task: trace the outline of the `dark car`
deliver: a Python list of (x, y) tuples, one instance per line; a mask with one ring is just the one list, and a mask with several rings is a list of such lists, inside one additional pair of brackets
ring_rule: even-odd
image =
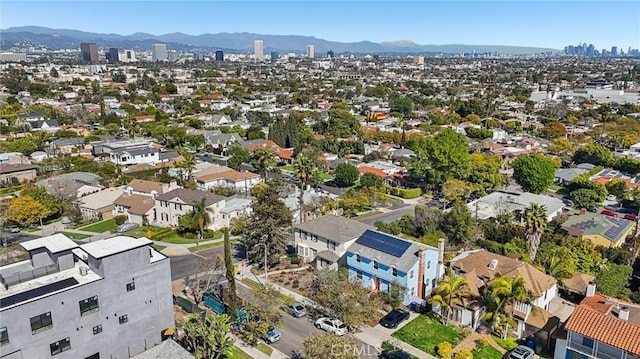
[(597, 208), (595, 207), (588, 207), (587, 209), (588, 211), (593, 213), (597, 213)]
[(409, 311), (402, 309), (398, 308), (393, 310), (380, 320), (381, 325), (387, 328), (397, 328), (400, 323), (405, 320), (409, 319)]
[(400, 350), (396, 350), (388, 349), (383, 351), (379, 354), (379, 358), (384, 359), (412, 359), (412, 357), (410, 354)]

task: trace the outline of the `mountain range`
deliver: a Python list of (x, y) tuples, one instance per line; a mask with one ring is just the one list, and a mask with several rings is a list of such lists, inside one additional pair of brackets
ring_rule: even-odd
[(168, 49), (187, 51), (209, 51), (222, 49), (231, 52), (253, 52), (253, 40), (264, 40), (264, 52), (276, 51), (283, 53), (293, 52), (297, 53), (306, 52), (306, 45), (314, 45), (315, 54), (319, 55), (331, 50), (337, 54), (345, 53), (366, 54), (443, 54), (497, 52), (501, 54), (530, 54), (544, 52), (557, 52), (557, 49), (530, 47), (491, 45), (473, 45), (457, 44), (435, 45), (422, 45), (406, 40), (378, 43), (366, 41), (348, 43), (331, 41), (308, 36), (292, 35), (268, 35), (249, 33), (226, 33), (190, 35), (179, 32), (161, 35), (156, 35), (140, 32), (129, 35), (95, 33), (68, 29), (54, 29), (36, 26), (22, 26), (9, 28), (0, 30), (0, 48), (6, 49), (27, 43), (45, 46), (50, 49), (79, 48), (81, 42), (95, 42), (100, 47), (113, 47), (143, 50), (150, 50), (153, 43), (166, 43)]

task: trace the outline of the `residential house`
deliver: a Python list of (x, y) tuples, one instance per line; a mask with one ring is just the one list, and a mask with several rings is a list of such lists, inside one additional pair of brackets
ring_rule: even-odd
[(388, 291), (391, 284), (395, 282), (407, 288), (403, 303), (408, 304), (413, 302), (424, 304), (436, 284), (437, 278), (442, 274), (441, 256), (438, 252), (443, 251), (444, 242), (442, 242), (441, 250), (415, 242), (408, 241), (392, 235), (372, 230), (367, 230), (347, 249), (346, 260), (350, 279), (359, 281), (364, 286), (374, 291)]
[(591, 242), (595, 245), (602, 246), (608, 248), (621, 247), (627, 239), (632, 237), (635, 233), (635, 222), (622, 218), (618, 218), (601, 214), (587, 212), (581, 214), (572, 216), (562, 224), (560, 231), (570, 235), (582, 238)]
[(175, 326), (174, 322), (170, 264), (169, 259), (151, 247), (152, 242), (148, 239), (119, 236), (84, 244), (79, 246), (62, 233), (19, 243), (29, 254), (29, 259), (0, 267), (0, 354), (5, 359), (24, 358), (129, 358), (162, 343), (164, 331)]
[(243, 141), (242, 137), (236, 133), (223, 133), (219, 130), (209, 130), (207, 131), (202, 131), (203, 136), (204, 135), (207, 145), (210, 145), (214, 147), (214, 152), (221, 154), (225, 153), (233, 144), (239, 143)]
[(122, 187), (117, 188), (113, 187), (109, 187), (98, 192), (93, 193), (80, 198), (76, 202), (84, 220), (93, 220), (100, 219), (104, 220), (112, 218), (115, 200), (122, 194)]
[(139, 179), (133, 179), (124, 187), (127, 194), (131, 195), (135, 194), (140, 195), (151, 197), (155, 199), (156, 196), (180, 187), (177, 185), (176, 181), (172, 181), (169, 183), (158, 182)]
[(294, 234), (295, 248), (297, 256), (302, 258), (307, 263), (316, 260), (316, 268), (321, 269), (325, 268), (334, 269), (346, 265), (346, 259), (345, 255), (348, 248), (367, 230), (374, 228), (366, 224), (349, 219), (341, 216), (330, 215), (313, 219), (294, 225)]
[(31, 131), (40, 131), (55, 132), (61, 129), (57, 119), (46, 119), (42, 120), (38, 119), (39, 120), (28, 120), (28, 125)]
[(515, 319), (518, 325), (513, 329), (515, 336), (519, 338), (526, 334), (532, 334), (547, 327), (549, 323), (558, 324), (559, 319), (549, 312), (549, 306), (553, 298), (557, 296), (557, 281), (552, 277), (539, 270), (534, 266), (515, 259), (482, 250), (465, 251), (451, 260), (450, 266), (455, 276), (465, 276), (472, 297), (467, 299), (463, 304), (454, 307), (450, 316), (451, 320), (474, 329), (478, 328), (485, 310), (485, 306), (481, 297), (484, 290), (498, 277), (522, 277), (526, 288), (533, 298), (527, 303), (516, 302), (514, 306)]
[(154, 216), (155, 201), (154, 197), (137, 194), (124, 193), (114, 200), (114, 207), (112, 212), (113, 216), (127, 216), (127, 222), (136, 223), (141, 225), (145, 225), (155, 220)]
[(48, 193), (60, 199), (76, 199), (102, 190), (105, 188), (100, 183), (101, 177), (92, 173), (84, 172), (74, 172), (57, 175), (40, 181), (36, 183), (37, 186), (45, 188)]
[(231, 189), (237, 191), (247, 193), (257, 184), (263, 181), (260, 175), (250, 172), (240, 172), (225, 166), (215, 166), (213, 165), (197, 173), (194, 177), (197, 185), (199, 189), (206, 190), (222, 187)]
[(5, 183), (9, 184), (14, 183), (21, 183), (24, 181), (30, 181), (36, 178), (38, 166), (33, 165), (29, 164), (0, 164), (0, 183)]
[(204, 127), (214, 127), (226, 125), (230, 124), (232, 121), (232, 119), (225, 115), (215, 114), (211, 116), (209, 116), (203, 121), (204, 123)]
[(219, 227), (223, 227), (230, 228), (233, 223), (234, 219), (240, 218), (244, 216), (249, 216), (252, 212), (252, 205), (254, 198), (250, 196), (245, 196), (236, 195), (226, 198), (224, 207), (220, 209), (220, 213), (221, 217), (219, 223)]
[(69, 155), (80, 152), (81, 150), (85, 148), (84, 138), (80, 137), (75, 138), (57, 139), (52, 141), (49, 145), (49, 153), (53, 155)]
[(569, 183), (579, 175), (584, 173), (588, 173), (590, 171), (582, 168), (560, 168), (555, 171), (554, 182), (562, 185), (566, 185)]
[(596, 292), (596, 287), (594, 283), (590, 283), (585, 297), (564, 325), (564, 330), (557, 335), (554, 357), (556, 359), (574, 358), (597, 359), (636, 359), (640, 357), (640, 305), (609, 297)]
[(257, 139), (255, 140), (251, 140), (240, 142), (239, 144), (250, 152), (253, 152), (259, 149), (265, 149), (273, 151), (274, 153), (282, 149), (274, 142), (270, 140), (262, 139)]
[(147, 164), (154, 164), (160, 162), (160, 152), (156, 147), (152, 141), (144, 139), (107, 139), (92, 143), (93, 147), (93, 155), (97, 157), (106, 157), (107, 160), (117, 165), (130, 165), (146, 163)]
[(539, 195), (527, 192), (519, 194), (507, 193), (508, 192), (497, 191), (467, 204), (468, 208), (474, 217), (481, 220), (490, 219), (495, 219), (502, 213), (512, 213), (517, 221), (522, 221), (524, 212), (533, 203), (544, 206), (547, 221), (550, 221), (561, 213), (565, 205), (560, 199), (545, 195)]
[(193, 209), (193, 205), (204, 199), (207, 212), (211, 220), (207, 228), (215, 230), (222, 228), (221, 221), (221, 211), (226, 205), (226, 198), (209, 192), (197, 190), (192, 190), (181, 188), (177, 188), (165, 193), (157, 195), (155, 199), (156, 202), (153, 217), (153, 224), (163, 227), (178, 227), (180, 217), (188, 213)]
[(624, 174), (619, 171), (608, 169), (603, 169), (603, 170), (589, 178), (593, 181), (605, 185), (609, 182), (615, 179), (624, 181), (629, 189), (637, 188), (640, 184), (640, 178), (628, 176)]

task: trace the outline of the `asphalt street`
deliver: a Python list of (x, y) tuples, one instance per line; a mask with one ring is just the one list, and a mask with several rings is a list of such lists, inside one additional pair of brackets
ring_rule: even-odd
[(40, 238), (41, 236), (39, 231), (32, 233), (23, 232), (13, 233), (5, 232), (0, 229), (0, 244), (3, 245), (6, 243), (9, 245), (14, 244), (33, 239)]

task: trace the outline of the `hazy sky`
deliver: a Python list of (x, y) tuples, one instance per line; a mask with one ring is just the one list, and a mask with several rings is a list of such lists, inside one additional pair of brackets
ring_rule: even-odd
[(106, 33), (130, 34), (136, 32), (159, 34), (178, 32), (190, 34), (229, 32), (244, 32), (279, 35), (306, 35), (333, 41), (351, 42), (367, 40), (376, 42), (402, 40), (410, 40), (420, 44), (514, 45), (548, 47), (560, 49), (567, 45), (585, 42), (592, 43), (599, 49), (615, 46), (626, 50), (628, 46), (640, 49), (640, 1), (557, 1), (551, 0), (529, 1), (428, 1), (329, 1), (180, 1), (135, 0), (131, 1), (59, 1), (1, 0), (0, 5), (0, 28), (32, 25)]

